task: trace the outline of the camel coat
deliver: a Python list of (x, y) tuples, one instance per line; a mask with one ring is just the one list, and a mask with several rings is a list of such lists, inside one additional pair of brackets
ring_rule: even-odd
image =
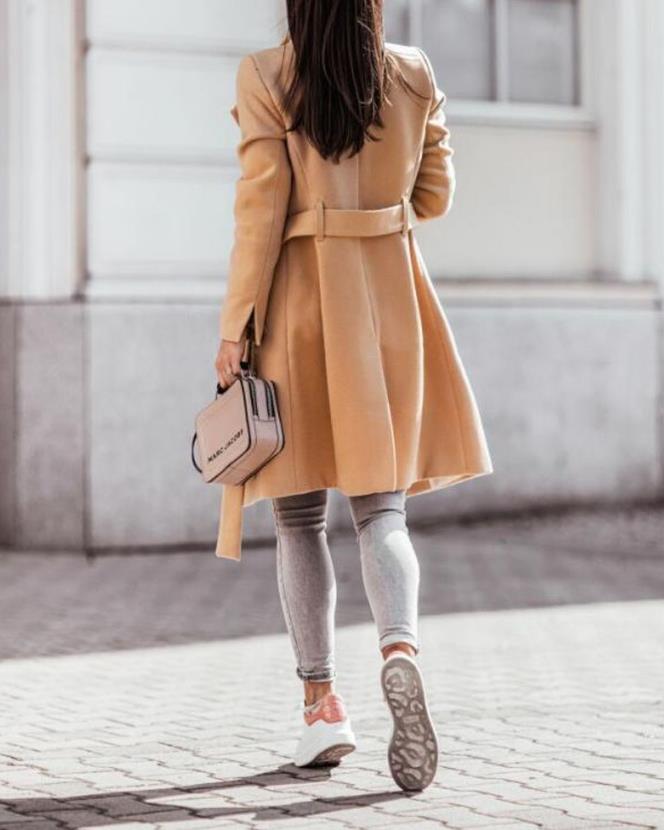
[(428, 57), (418, 48), (387, 44), (415, 93), (396, 82), (383, 111), (384, 127), (375, 131), (381, 140), (368, 142), (358, 154), (337, 164), (324, 160), (300, 133), (286, 131), (287, 119), (280, 105), (292, 44), (287, 43), (246, 56), (239, 66), (233, 115), (242, 132), (238, 150), (241, 171), (235, 199), (235, 234), (227, 293), (220, 314), (220, 337), (237, 342), (252, 319), (259, 374), (276, 381), (285, 437), (285, 449), (243, 485), (223, 485), (216, 555), (240, 559), (243, 507), (262, 499), (331, 487), (349, 495), (404, 489), (409, 497), (493, 471), (478, 410), (452, 335), (411, 229), (416, 222), (444, 215), (452, 204), (454, 175), (443, 108), (446, 96), (438, 89)]

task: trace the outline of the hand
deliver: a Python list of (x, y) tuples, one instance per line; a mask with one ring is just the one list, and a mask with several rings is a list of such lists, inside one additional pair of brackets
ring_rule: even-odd
[(240, 362), (244, 351), (246, 337), (243, 337), (241, 341), (237, 342), (225, 340), (221, 341), (215, 363), (216, 370), (218, 381), (222, 388), (227, 388), (234, 383), (241, 370)]

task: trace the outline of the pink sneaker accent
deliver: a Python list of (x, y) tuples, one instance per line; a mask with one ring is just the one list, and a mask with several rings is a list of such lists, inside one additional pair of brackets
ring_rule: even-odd
[(309, 710), (305, 710), (304, 715), (305, 722), (309, 726), (320, 720), (330, 724), (343, 722), (347, 718), (343, 700), (332, 691), (322, 698)]
[(337, 695), (331, 692), (311, 706), (305, 707), (303, 730), (293, 759), (296, 766), (334, 766), (345, 756), (356, 748), (356, 741), (342, 699)]

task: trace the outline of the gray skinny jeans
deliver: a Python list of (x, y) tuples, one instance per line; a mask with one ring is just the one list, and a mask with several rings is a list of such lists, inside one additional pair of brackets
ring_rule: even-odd
[[(332, 680), (335, 675), (334, 652), (334, 621), (337, 591), (333, 564), (326, 538), (327, 489), (272, 499), (272, 506), (277, 537), (277, 570), (280, 599), (297, 664), (296, 673), (301, 680), (319, 681)], [(372, 613), (378, 629), (379, 648), (398, 642), (409, 643), (417, 652), (417, 608), (419, 584), (419, 564), (406, 525), (405, 492), (401, 490), (349, 497), (352, 518), (360, 549), (362, 577)]]

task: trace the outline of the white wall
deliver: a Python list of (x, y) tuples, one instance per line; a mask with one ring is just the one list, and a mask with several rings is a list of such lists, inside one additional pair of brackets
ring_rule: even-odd
[[(234, 74), (241, 54), (280, 41), (283, 5), (279, 0), (257, 0), (237, 6), (221, 0), (87, 0), (87, 30), (90, 47), (87, 58), (88, 206), (89, 293), (96, 296), (218, 295), (227, 267), (232, 235), (232, 199), (237, 172), (234, 154), (239, 132), (228, 112), (234, 98)], [(462, 125), (451, 121), (460, 184), (455, 207), (447, 220), (418, 230), (432, 274), (457, 277), (588, 277), (596, 263), (596, 212), (595, 135), (591, 130), (543, 127)]]
[(443, 221), (422, 226), (418, 233), (430, 271), (440, 277), (527, 278), (586, 278), (592, 275), (597, 261), (597, 213), (596, 134), (590, 130), (546, 127), (462, 126), (449, 122), (457, 172), (457, 193), (452, 211)]
[[(0, 0), (0, 39), (9, 39), (0, 50), (0, 296), (52, 298), (70, 296), (80, 284), (80, 249), (88, 242), (88, 293), (136, 296), (220, 296), (230, 246), (236, 127), (229, 115), (235, 68), (242, 53), (278, 42), (283, 30), (283, 0), (255, 0), (241, 5), (219, 0), (86, 0), (85, 13), (89, 48), (84, 73), (76, 65), (77, 0)], [(659, 0), (586, 0), (591, 20), (584, 43), (586, 83), (597, 118), (597, 129), (576, 125), (512, 124), (509, 117), (464, 119), (460, 102), (451, 102), (451, 121), (459, 181), (456, 206), (446, 221), (418, 230), (432, 273), (441, 277), (584, 278), (596, 272), (625, 279), (659, 278), (664, 270), (660, 229), (664, 189), (660, 148), (664, 107), (659, 80), (663, 69), (660, 46), (664, 17)], [(82, 203), (78, 189), (77, 80), (87, 82), (88, 203), (81, 223), (75, 214)], [(11, 155), (11, 176), (2, 168)]]
[(238, 49), (246, 46), (257, 49), (276, 40), (280, 35), (285, 8), (281, 0), (254, 0), (242, 3), (233, 3), (227, 0), (118, 0), (87, 0), (86, 10), (88, 35), (93, 42), (112, 41), (118, 44), (153, 47), (160, 46), (166, 49), (180, 48), (198, 50)]
[(8, 204), (8, 151), (8, 36), (7, 4), (5, 0), (0, 0), (0, 297), (7, 293), (9, 283), (8, 266), (8, 231), (9, 227)]
[(86, 28), (90, 46), (86, 64), (87, 83), (88, 201), (88, 264), (91, 295), (185, 295), (192, 293), (220, 294), (232, 240), (232, 205), (236, 177), (235, 148), (238, 139), (237, 126), (228, 112), (234, 101), (234, 78), (241, 54), (277, 43), (281, 37), (280, 18), (283, 6), (276, 0), (254, 0), (250, 3), (234, 4), (219, 0), (88, 0)]
[(232, 152), (237, 139), (236, 126), (228, 111), (233, 103), (234, 79), (238, 58), (234, 56), (164, 52), (141, 52), (93, 47), (88, 55), (88, 122), (89, 272), (93, 281), (163, 277), (178, 280), (207, 279), (220, 283), (232, 240), (232, 210), (234, 185), (237, 175)]
[(0, 110), (7, 130), (5, 148), (8, 164), (5, 184), (8, 208), (2, 224), (8, 265), (2, 293), (16, 299), (68, 299), (77, 292), (81, 278), (80, 191), (82, 167), (80, 133), (80, 112), (78, 92), (80, 41), (76, 0), (29, 0), (4, 0), (2, 17), (6, 42), (1, 59), (8, 61), (3, 83), (0, 87)]

